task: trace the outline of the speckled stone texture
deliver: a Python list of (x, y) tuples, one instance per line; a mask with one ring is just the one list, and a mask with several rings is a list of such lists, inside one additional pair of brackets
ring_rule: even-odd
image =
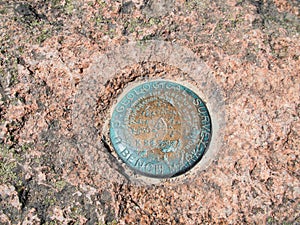
[(114, 181), (122, 183), (127, 180), (136, 184), (157, 184), (167, 180), (151, 179), (137, 174), (123, 163), (117, 162), (118, 158), (115, 153), (109, 139), (108, 126), (113, 105), (117, 101), (117, 97), (123, 92), (124, 88), (145, 80), (162, 79), (171, 80), (185, 84), (190, 87), (204, 99), (209, 110), (212, 122), (212, 129), (214, 134), (211, 139), (209, 146), (209, 150), (191, 172), (170, 180), (173, 185), (191, 180), (198, 179), (199, 177), (197, 172), (206, 169), (209, 164), (217, 157), (217, 153), (222, 151), (225, 147), (224, 140), (225, 118), (223, 94), (206, 65), (196, 57), (194, 53), (188, 49), (170, 42), (158, 41), (146, 41), (142, 43), (138, 42), (133, 42), (123, 45), (104, 55), (95, 55), (93, 62), (87, 71), (87, 75), (82, 80), (80, 84), (74, 101), (72, 114), (73, 132), (77, 137), (78, 146), (81, 153), (93, 170), (101, 174), (101, 176)]
[[(236, 0), (214, 1), (202, 0), (174, 1), (168, 0), (154, 1), (50, 0), (9, 1), (3, 0), (0, 4), (0, 151), (0, 224), (204, 224), (300, 224), (300, 182), (299, 149), (300, 73), (299, 2), (295, 0)], [(157, 185), (138, 185), (125, 179), (117, 180), (119, 171), (111, 178), (103, 171), (96, 170), (82, 153), (73, 118), (78, 94), (83, 81), (90, 75), (90, 71), (99, 55), (108, 55), (117, 48), (132, 43), (143, 43), (147, 41), (164, 41), (187, 49), (210, 70), (211, 78), (222, 92), (226, 125), (223, 130), (224, 140), (218, 156), (209, 167), (199, 173), (197, 178), (186, 182), (168, 182)], [(105, 71), (117, 72), (108, 64)], [(99, 122), (95, 120), (94, 128), (99, 130)]]

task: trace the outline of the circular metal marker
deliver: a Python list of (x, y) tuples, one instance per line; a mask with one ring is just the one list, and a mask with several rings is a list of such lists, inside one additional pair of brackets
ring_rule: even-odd
[[(184, 183), (197, 183), (201, 177), (202, 172), (206, 171), (213, 161), (225, 156), (224, 155), (226, 144), (224, 138), (226, 131), (226, 119), (227, 121), (223, 87), (219, 86), (215, 76), (203, 61), (199, 58), (189, 49), (174, 42), (167, 42), (155, 40), (141, 42), (130, 42), (115, 48), (106, 54), (99, 53), (91, 56), (91, 65), (86, 71), (85, 69), (83, 78), (78, 85), (78, 90), (74, 99), (74, 104), (72, 108), (72, 121), (73, 131), (77, 138), (78, 151), (83, 157), (89, 168), (102, 178), (113, 183), (123, 184), (129, 182), (135, 185), (140, 185), (159, 184), (167, 182), (167, 185), (176, 185)], [(108, 151), (107, 147), (112, 147), (112, 143), (105, 138), (109, 137), (110, 121), (115, 104), (111, 109), (109, 102), (114, 101), (117, 94), (122, 90), (118, 89), (128, 83), (130, 85), (123, 91), (122, 96), (126, 94), (133, 82), (145, 79), (162, 79), (171, 80), (187, 86), (196, 93), (204, 100), (211, 119), (211, 130), (214, 132), (210, 139), (209, 148), (194, 167), (186, 173), (176, 177), (170, 173), (171, 179), (164, 179), (167, 175), (161, 177), (162, 179), (148, 177), (136, 172), (135, 166), (130, 167), (124, 163), (120, 163), (121, 159), (116, 161), (116, 151)], [(154, 62), (161, 63), (163, 67), (156, 72), (149, 66), (149, 73), (155, 72), (156, 76), (151, 76), (147, 74), (141, 74), (131, 80), (119, 79), (114, 84), (113, 80), (124, 77), (128, 79), (130, 73), (123, 76), (124, 68), (136, 68), (136, 65)], [(164, 65), (181, 70), (176, 72), (171, 69), (171, 74), (169, 69), (164, 70)], [(108, 107), (102, 109), (102, 115), (100, 115), (98, 110), (103, 103)], [(107, 88), (108, 93), (112, 87), (116, 92), (105, 94)], [(108, 98), (99, 99), (102, 93)], [(110, 112), (109, 120), (105, 120)], [(121, 96), (117, 99), (122, 100)]]
[(207, 108), (205, 104), (197, 94), (190, 89), (178, 83), (164, 80), (155, 80), (140, 84), (127, 91), (119, 100), (113, 110), (110, 125), (110, 137), (112, 145), (120, 158), (131, 168), (138, 173), (146, 176), (158, 178), (170, 178), (182, 174), (194, 166), (200, 160), (207, 149), (211, 138), (212, 130), (211, 119)]

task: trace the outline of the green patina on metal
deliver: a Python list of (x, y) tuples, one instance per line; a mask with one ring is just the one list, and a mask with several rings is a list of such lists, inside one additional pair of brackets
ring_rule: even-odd
[(138, 173), (146, 176), (158, 178), (170, 178), (181, 174), (192, 168), (202, 157), (208, 148), (212, 133), (211, 119), (207, 108), (205, 104), (197, 94), (190, 89), (180, 84), (174, 82), (163, 80), (156, 80), (143, 83), (129, 90), (118, 102), (113, 110), (110, 125), (110, 137), (112, 145), (120, 158), (131, 168)]

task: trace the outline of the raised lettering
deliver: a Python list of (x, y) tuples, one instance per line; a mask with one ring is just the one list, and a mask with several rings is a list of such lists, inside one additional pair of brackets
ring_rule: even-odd
[(135, 167), (139, 167), (142, 168), (144, 166), (145, 162), (140, 158), (138, 158), (135, 164)]
[(131, 165), (134, 161), (134, 156), (133, 158), (132, 154), (130, 154), (127, 159), (127, 160)]
[(150, 162), (148, 162), (145, 166), (145, 170), (149, 172), (153, 169), (154, 164)]
[(143, 85), (143, 88), (145, 92), (149, 91), (151, 87), (150, 86), (150, 85), (146, 83), (146, 84)]
[(122, 106), (118, 106), (116, 110), (117, 112), (122, 113), (125, 109), (125, 107), (121, 105)]
[(119, 137), (115, 137), (114, 141), (115, 141), (116, 144), (118, 144), (122, 142), (122, 139)]
[(202, 128), (210, 133), (211, 129), (210, 131), (210, 124), (204, 124), (203, 123)]
[(155, 167), (155, 174), (160, 175), (158, 174), (163, 174), (163, 165), (161, 164), (156, 164)]
[(201, 103), (200, 99), (196, 98), (195, 100), (194, 98), (194, 102), (193, 100), (194, 105), (198, 106), (202, 104)]
[(130, 153), (128, 149), (125, 147), (123, 147), (125, 148), (121, 150), (121, 153), (126, 159), (127, 157)]
[(158, 82), (157, 83), (153, 83), (153, 88), (156, 89), (160, 88), (163, 89), (165, 84), (166, 83)]

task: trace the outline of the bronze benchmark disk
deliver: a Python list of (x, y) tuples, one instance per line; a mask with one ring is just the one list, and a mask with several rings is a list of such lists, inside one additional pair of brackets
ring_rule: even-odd
[(193, 91), (185, 86), (178, 83), (165, 80), (154, 80), (137, 85), (126, 92), (122, 96), (118, 101), (112, 112), (110, 123), (110, 137), (112, 145), (121, 160), (137, 173), (150, 177), (159, 178), (170, 178), (185, 173), (199, 162), (208, 148), (212, 133), (211, 119), (207, 107), (201, 98)]

